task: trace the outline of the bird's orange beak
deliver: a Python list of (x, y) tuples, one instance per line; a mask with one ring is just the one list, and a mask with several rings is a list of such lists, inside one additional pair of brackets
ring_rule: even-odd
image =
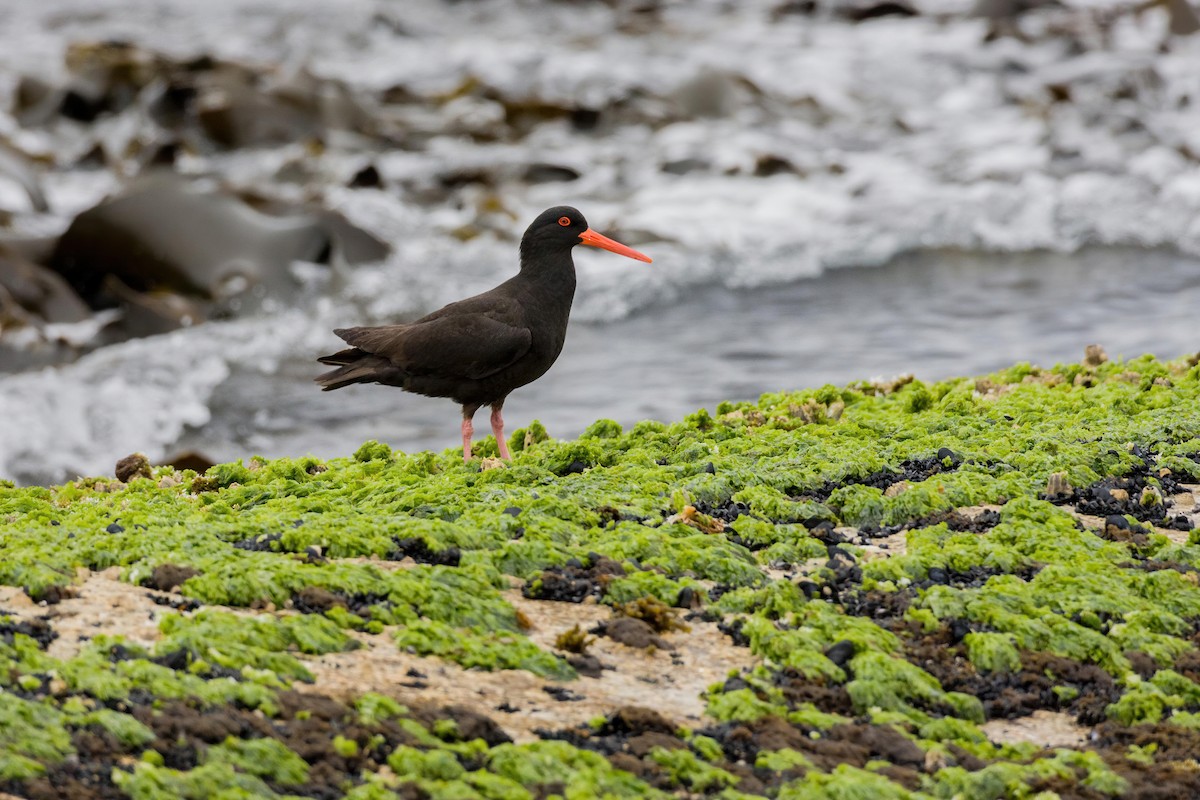
[(651, 258), (627, 246), (596, 232), (589, 228), (579, 235), (582, 244), (608, 250), (615, 253), (637, 260), (648, 263), (653, 263)]

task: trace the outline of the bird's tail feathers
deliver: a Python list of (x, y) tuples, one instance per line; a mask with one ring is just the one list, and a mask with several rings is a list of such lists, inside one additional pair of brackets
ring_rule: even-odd
[(329, 355), (317, 357), (318, 363), (333, 365), (347, 365), (354, 364), (369, 354), (355, 347), (351, 347)]
[(321, 374), (314, 379), (321, 387), (323, 391), (336, 390), (355, 383), (371, 382), (365, 371), (360, 368), (352, 366), (350, 367), (343, 367)]
[(385, 359), (355, 348), (352, 348), (318, 358), (319, 362), (338, 367), (322, 374), (314, 379), (326, 392), (357, 383), (371, 383), (397, 379), (399, 371), (395, 366)]

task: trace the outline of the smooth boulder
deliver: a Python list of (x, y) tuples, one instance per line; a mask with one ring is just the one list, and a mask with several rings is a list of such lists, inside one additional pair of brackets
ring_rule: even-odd
[[(174, 177), (161, 176), (139, 181), (123, 194), (80, 214), (60, 239), (50, 261), (52, 267), (94, 308), (114, 305), (126, 292), (112, 290), (110, 276), (131, 292), (169, 292), (210, 301), (221, 300), (251, 292), (257, 295), (286, 294), (298, 286), (288, 268), (295, 261), (329, 263), (334, 251), (347, 250), (345, 257), (351, 261), (375, 260), (387, 254), (387, 246), (355, 228), (349, 235), (325, 213), (296, 212), (278, 217), (262, 213), (232, 195), (204, 188)], [(343, 248), (340, 241), (353, 239), (353, 247)], [(364, 239), (374, 246), (363, 246)]]

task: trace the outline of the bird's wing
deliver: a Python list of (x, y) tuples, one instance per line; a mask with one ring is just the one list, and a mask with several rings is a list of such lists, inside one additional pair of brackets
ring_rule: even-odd
[(510, 281), (486, 292), (450, 303), (418, 320), (415, 324), (421, 324), (434, 320), (452, 317), (482, 316), (517, 327), (525, 327), (525, 314), (522, 304), (513, 297), (508, 295), (505, 290)]
[[(370, 354), (377, 355), (394, 360), (393, 355), (397, 356), (401, 355), (398, 349), (406, 331), (411, 328), (411, 323), (385, 326), (357, 327), (333, 330), (335, 334), (352, 347)], [(343, 351), (334, 356), (340, 356), (353, 351)]]
[(334, 332), (345, 341), (363, 351), (386, 358), (407, 372), (417, 374), (458, 377), (474, 380), (482, 379), (507, 367), (527, 353), (531, 345), (532, 335), (528, 328), (492, 318), (483, 314), (458, 314), (405, 325), (341, 329)]

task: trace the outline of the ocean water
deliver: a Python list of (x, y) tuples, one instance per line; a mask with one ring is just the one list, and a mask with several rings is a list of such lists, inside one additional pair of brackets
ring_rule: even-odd
[[(561, 202), (578, 206), (595, 227), (655, 257), (649, 266), (599, 252), (578, 253), (579, 287), (566, 351), (548, 376), (511, 396), (505, 414), (512, 428), (539, 417), (556, 436), (573, 436), (597, 418), (670, 420), (700, 407), (783, 389), (910, 373), (929, 379), (996, 369), (1021, 359), (1044, 364), (1077, 358), (1094, 341), (1115, 355), (1178, 355), (1198, 349), (1195, 318), (1200, 292), (1200, 42), (1176, 40), (1162, 53), (1165, 18), (1119, 18), (1106, 41), (1093, 12), (1106, 4), (1069, 5), (1023, 19), (1031, 40), (981, 44), (985, 25), (962, 2), (917, 3), (922, 15), (850, 24), (830, 14), (777, 16), (778, 2), (662, 2), (659, 14), (637, 13), (634, 4), (356, 0), (223, 0), (200, 5), (182, 0), (60, 0), (52, 4), (0, 3), (0, 109), (8, 108), (18, 73), (60, 79), (69, 43), (117, 38), (183, 58), (209, 53), (287, 72), (306, 70), (368, 93), (398, 86), (423, 101), (373, 108), (402, 145), (346, 139), (315, 155), (301, 146), (185, 156), (179, 170), (286, 197), (305, 192), (394, 245), (387, 261), (332, 275), (305, 267), (306, 291), (293, 304), (268, 306), (253, 316), (110, 346), (63, 365), (0, 376), (0, 477), (38, 483), (111, 470), (116, 459), (138, 449), (157, 459), (190, 447), (220, 459), (263, 454), (345, 454), (370, 437), (407, 450), (456, 446), (459, 418), (454, 404), (369, 386), (322, 394), (311, 384), (315, 356), (338, 345), (331, 328), (407, 319), (493, 285), (514, 272), (519, 234), (538, 210)], [(98, 134), (117, 152), (137, 127), (113, 120), (30, 131), (0, 110), (0, 136), (55, 163), (42, 169), (50, 211), (36, 213), (0, 175), (0, 200), (18, 233), (53, 233), (121, 184), (122, 176), (53, 158)], [(559, 118), (526, 127), (504, 124), (512, 106), (596, 109), (598, 125), (584, 131)], [(538, 163), (574, 169), (575, 181), (535, 183), (522, 177)], [(347, 189), (347, 178), (368, 162), (379, 168), (383, 189)], [(469, 170), (488, 179), (447, 189), (447, 177)], [(301, 170), (307, 185), (282, 177)]]
[[(764, 392), (912, 373), (927, 380), (994, 371), (1024, 360), (1045, 366), (1082, 359), (1085, 344), (1100, 343), (1112, 357), (1133, 357), (1146, 353), (1174, 356), (1200, 351), (1195, 319), (1200, 305), (1200, 259), (1163, 251), (1095, 247), (1070, 255), (1045, 252), (997, 255), (957, 252), (927, 252), (906, 256), (882, 268), (846, 269), (775, 287), (744, 290), (711, 287), (613, 322), (573, 322), (561, 359), (544, 378), (511, 394), (504, 410), (509, 431), (539, 418), (554, 436), (573, 437), (597, 418), (612, 418), (625, 425), (644, 419), (672, 420), (725, 399), (751, 401)], [(350, 444), (374, 438), (408, 451), (458, 446), (458, 407), (450, 401), (409, 395), (387, 387), (355, 386), (333, 393), (313, 392), (310, 361), (290, 361), (272, 376), (236, 371), (211, 398), (213, 422), (183, 436), (182, 443), (227, 459), (251, 452), (271, 456), (309, 452), (324, 457), (345, 453)], [(487, 414), (479, 413), (475, 430), (487, 433)]]

